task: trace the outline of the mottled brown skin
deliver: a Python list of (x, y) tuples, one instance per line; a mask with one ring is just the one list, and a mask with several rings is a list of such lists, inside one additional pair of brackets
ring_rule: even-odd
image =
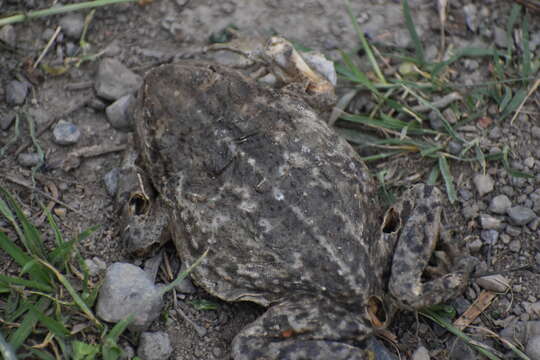
[(465, 284), (470, 267), (461, 262), (448, 276), (422, 284), (421, 277), (437, 239), (441, 211), (440, 194), (436, 188), (420, 185), (409, 190), (407, 199), (397, 204), (384, 216), (374, 192), (375, 188), (367, 169), (350, 145), (336, 134), (298, 94), (263, 87), (236, 71), (215, 64), (200, 62), (184, 62), (159, 67), (148, 73), (140, 93), (135, 115), (137, 143), (143, 166), (160, 196), (151, 211), (153, 220), (162, 209), (168, 218), (168, 227), (181, 259), (190, 265), (208, 248), (208, 257), (191, 273), (194, 280), (208, 292), (227, 301), (253, 301), (269, 308), (267, 312), (237, 335), (232, 345), (233, 359), (368, 359), (361, 342), (374, 331), (366, 308), (368, 301), (376, 297), (391, 305), (413, 308), (444, 301), (460, 292)]

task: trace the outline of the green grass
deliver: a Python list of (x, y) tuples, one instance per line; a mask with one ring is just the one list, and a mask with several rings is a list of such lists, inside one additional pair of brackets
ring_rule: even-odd
[[(6, 359), (26, 358), (53, 359), (52, 352), (63, 359), (90, 360), (97, 358), (108, 360), (118, 359), (123, 352), (116, 342), (132, 320), (131, 316), (117, 323), (110, 329), (94, 315), (92, 308), (97, 298), (99, 286), (91, 282), (82, 257), (77, 250), (77, 244), (91, 235), (98, 227), (92, 227), (69, 240), (64, 238), (53, 216), (46, 208), (42, 207), (47, 216), (49, 242), (45, 245), (43, 232), (37, 229), (24, 214), (16, 200), (7, 191), (0, 187), (0, 217), (6, 220), (12, 229), (9, 233), (0, 227), (0, 250), (15, 262), (9, 269), (18, 271), (13, 275), (0, 274), (0, 355)], [(163, 295), (184, 279), (207, 255), (207, 250), (192, 266), (180, 273), (176, 279), (161, 290)], [(77, 334), (72, 333), (74, 326), (85, 324), (85, 330)], [(45, 343), (46, 350), (32, 346)]]
[[(474, 124), (487, 114), (489, 105), (496, 104), (500, 115), (494, 120), (500, 122), (514, 120), (526, 98), (539, 84), (530, 85), (540, 65), (539, 59), (533, 60), (529, 47), (528, 15), (521, 16), (521, 5), (514, 5), (507, 24), (508, 40), (512, 44), (512, 33), (516, 25), (520, 23), (523, 36), (522, 50), (518, 51), (511, 46), (505, 51), (495, 49), (471, 48), (457, 49), (444, 61), (427, 61), (424, 48), (415, 28), (408, 1), (403, 1), (403, 12), (406, 26), (413, 44), (414, 52), (396, 51), (384, 54), (367, 41), (348, 6), (348, 12), (359, 38), (360, 48), (364, 50), (371, 72), (362, 71), (356, 63), (360, 60), (351, 54), (343, 53), (342, 61), (336, 65), (337, 72), (348, 85), (362, 95), (369, 96), (375, 107), (369, 114), (343, 113), (337, 122), (338, 132), (351, 142), (364, 147), (377, 148), (377, 154), (363, 158), (367, 161), (387, 159), (413, 152), (431, 161), (433, 167), (426, 181), (435, 182), (441, 177), (451, 204), (457, 200), (454, 177), (451, 168), (454, 162), (476, 163), (485, 171), (488, 161), (496, 160), (501, 162), (510, 175), (518, 177), (531, 177), (532, 175), (512, 169), (508, 162), (509, 150), (507, 146), (497, 154), (486, 154), (480, 144), (480, 136), (468, 140), (461, 136), (456, 129), (463, 125)], [(458, 88), (449, 79), (449, 73), (458, 62), (467, 58), (476, 58), (484, 64), (493, 68), (493, 81), (468, 88)], [(426, 109), (442, 123), (441, 129), (434, 130), (426, 126)], [(391, 78), (382, 70), (386, 65), (383, 59), (389, 59), (400, 64)], [(460, 144), (462, 151), (457, 154), (449, 153), (448, 148), (450, 141)], [(443, 107), (452, 112), (459, 121), (452, 125), (442, 111)], [(448, 103), (438, 104), (436, 97), (449, 98)], [(365, 130), (357, 131), (358, 125), (379, 135), (365, 134)], [(342, 101), (340, 107), (345, 109), (348, 101)]]

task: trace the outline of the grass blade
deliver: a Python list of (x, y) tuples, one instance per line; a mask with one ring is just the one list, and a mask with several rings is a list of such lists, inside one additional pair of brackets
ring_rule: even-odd
[(6, 341), (1, 332), (0, 333), (0, 354), (3, 359), (8, 360), (17, 360), (17, 358), (13, 349), (11, 345)]
[(457, 194), (453, 182), (453, 178), (450, 172), (449, 166), (445, 156), (441, 155), (438, 158), (439, 169), (443, 177), (445, 183), (447, 195), (450, 202), (452, 205), (457, 199)]
[(425, 64), (425, 58), (423, 46), (417, 32), (411, 15), (411, 11), (409, 5), (408, 0), (402, 0), (403, 7), (403, 11), (405, 22), (407, 28), (415, 49), (416, 58), (421, 64)]
[[(15, 332), (10, 335), (9, 341), (15, 351), (21, 346), (31, 333), (34, 327), (38, 320), (35, 312), (29, 312), (24, 318), (20, 325)], [(51, 303), (49, 299), (42, 297), (35, 306), (36, 310), (39, 312), (44, 312), (48, 308)]]
[(364, 34), (359, 27), (357, 22), (352, 12), (349, 1), (345, 0), (346, 9), (352, 24), (358, 37), (359, 37), (361, 44), (368, 58), (369, 62), (380, 82), (387, 83), (387, 82), (382, 72), (379, 67), (372, 50)]

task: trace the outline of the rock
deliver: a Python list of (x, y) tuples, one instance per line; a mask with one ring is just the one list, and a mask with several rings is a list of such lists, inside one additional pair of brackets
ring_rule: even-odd
[(97, 304), (97, 315), (105, 321), (112, 322), (118, 322), (133, 313), (134, 318), (129, 327), (130, 329), (136, 331), (143, 331), (159, 316), (162, 306), (162, 299), (160, 291), (154, 285), (143, 270), (136, 266), (126, 263), (114, 263), (108, 268), (103, 285), (100, 291)]
[(526, 339), (528, 331), (526, 327), (526, 323), (522, 321), (519, 321), (516, 317), (512, 317), (515, 319), (512, 321), (500, 331), (500, 336), (513, 342), (517, 341), (522, 344)]
[(499, 232), (496, 230), (490, 229), (492, 230), (483, 230), (481, 233), (481, 238), (485, 243), (490, 244), (492, 245), (496, 243), (499, 236)]
[(505, 48), (509, 45), (508, 42), (507, 34), (505, 30), (495, 25), (494, 30), (494, 40), (496, 45), (501, 48)]
[(540, 301), (538, 301), (533, 303), (529, 306), (528, 312), (531, 313), (529, 314), (536, 318), (540, 318)]
[(82, 14), (78, 12), (72, 12), (65, 15), (60, 19), (59, 24), (62, 28), (63, 33), (68, 37), (75, 40), (79, 40), (84, 26), (84, 18)]
[(502, 221), (499, 219), (490, 215), (486, 214), (480, 214), (479, 218), (480, 220), (481, 227), (486, 230), (493, 230), (501, 228)]
[(514, 224), (519, 226), (524, 225), (528, 223), (534, 219), (536, 215), (532, 209), (522, 206), (515, 206), (507, 210), (508, 215)]
[(512, 241), (511, 241), (508, 246), (511, 251), (516, 253), (520, 251), (521, 249), (521, 241), (517, 239)]
[(92, 259), (85, 259), (84, 261), (85, 265), (88, 267), (88, 272), (90, 276), (95, 276), (106, 270), (106, 264), (104, 261), (97, 257), (93, 257)]
[[(190, 276), (189, 278), (189, 275), (183, 279), (179, 284), (175, 286), (175, 288), (179, 293), (186, 294), (192, 294), (196, 292), (196, 289), (192, 282)], [(177, 273), (177, 277), (181, 272), (186, 270), (187, 269), (184, 263), (182, 261), (182, 265), (178, 274)]]
[(472, 349), (465, 343), (461, 340), (458, 339), (453, 345), (448, 356), (448, 360), (476, 360), (477, 358), (474, 350)]
[(539, 139), (540, 139), (540, 127), (538, 126), (533, 126), (531, 130), (531, 133), (534, 138)]
[(415, 350), (411, 358), (411, 360), (430, 360), (430, 358), (429, 351), (423, 346), (421, 346)]
[(20, 153), (17, 158), (18, 163), (22, 166), (24, 167), (31, 168), (37, 166), (40, 162), (41, 161), (40, 156), (38, 153)]
[(473, 181), (480, 196), (483, 196), (488, 193), (492, 191), (494, 187), (494, 182), (490, 175), (478, 174), (474, 177)]
[(479, 277), (476, 281), (479, 286), (487, 290), (490, 290), (496, 292), (503, 293), (510, 289), (509, 281), (501, 275), (488, 275), (490, 276)]
[(0, 41), (1, 41), (12, 47), (15, 47), (16, 43), (16, 35), (14, 27), (12, 25), (8, 24), (1, 27), (0, 28)]
[(172, 355), (173, 349), (170, 342), (169, 335), (165, 332), (145, 332), (141, 334), (139, 344), (137, 351), (137, 355), (142, 359), (147, 360), (156, 360), (167, 359)]
[(536, 336), (532, 337), (528, 340), (525, 352), (529, 356), (531, 360), (540, 360), (540, 336)]
[(24, 101), (27, 95), (28, 87), (26, 83), (17, 80), (13, 80), (6, 85), (5, 92), (5, 99), (7, 104), (14, 105), (21, 105)]
[(10, 128), (16, 117), (16, 116), (15, 112), (9, 112), (6, 114), (4, 114), (0, 116), (0, 129), (2, 130), (6, 130)]
[(133, 123), (131, 114), (133, 110), (133, 106), (135, 103), (135, 99), (133, 95), (129, 94), (120, 98), (106, 108), (106, 115), (112, 127), (118, 130), (122, 130), (129, 131), (133, 130)]
[(117, 60), (112, 58), (105, 58), (100, 63), (95, 84), (95, 88), (97, 95), (105, 99), (114, 101), (125, 95), (135, 93), (142, 84), (142, 80), (140, 76), (134, 73)]
[(61, 145), (72, 145), (78, 142), (81, 135), (79, 128), (74, 124), (70, 122), (64, 120), (60, 120), (56, 125), (53, 130), (53, 140), (56, 144)]
[(483, 245), (483, 242), (478, 238), (475, 239), (475, 240), (468, 244), (469, 250), (472, 254), (474, 254), (478, 253), (481, 249)]
[(478, 28), (478, 24), (477, 9), (475, 5), (471, 3), (469, 4), (468, 4), (463, 7), (463, 11), (465, 15), (465, 19), (467, 26), (471, 32), (476, 32)]
[(119, 168), (114, 168), (105, 174), (103, 178), (106, 189), (108, 194), (113, 197), (116, 195), (118, 187), (118, 182), (119, 178), (120, 170)]
[(79, 47), (72, 42), (70, 41), (71, 42), (67, 42), (65, 48), (65, 52), (66, 56), (71, 57), (75, 56), (77, 52), (79, 49)]
[(490, 211), (497, 214), (506, 214), (507, 210), (511, 207), (511, 202), (509, 198), (505, 195), (498, 195), (493, 198), (490, 203), (489, 208)]
[(455, 155), (459, 155), (463, 148), (462, 144), (460, 142), (454, 141), (450, 141), (448, 144), (448, 150), (451, 154)]

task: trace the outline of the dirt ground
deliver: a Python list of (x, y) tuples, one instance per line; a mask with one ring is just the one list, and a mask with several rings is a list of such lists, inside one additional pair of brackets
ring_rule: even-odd
[[(80, 250), (85, 258), (98, 257), (107, 264), (124, 261), (141, 264), (143, 260), (130, 257), (119, 240), (117, 215), (113, 197), (108, 194), (104, 181), (105, 173), (121, 165), (122, 146), (128, 143), (131, 134), (111, 128), (102, 107), (109, 104), (95, 95), (93, 85), (99, 60), (86, 62), (60, 76), (52, 76), (40, 71), (28, 72), (28, 68), (38, 57), (62, 16), (54, 16), (14, 25), (16, 48), (0, 45), (0, 119), (15, 113), (23, 114), (21, 135), (0, 158), (0, 184), (16, 195), (31, 218), (37, 220), (41, 217), (40, 202), (47, 204), (49, 200), (32, 191), (31, 169), (22, 165), (17, 150), (30, 140), (24, 117), (31, 118), (39, 131), (51, 120), (67, 119), (79, 127), (82, 135), (76, 145), (62, 146), (52, 142), (52, 130), (46, 130), (37, 140), (45, 154), (45, 163), (35, 174), (36, 188), (55, 197), (55, 190), (63, 203), (50, 203), (57, 220), (68, 238), (95, 224), (101, 225), (95, 234), (81, 243)], [(113, 57), (140, 75), (154, 65), (174, 59), (193, 57), (209, 40), (211, 35), (234, 23), (243, 34), (264, 36), (278, 34), (307, 47), (320, 50), (333, 59), (339, 59), (339, 49), (349, 50), (359, 45), (342, 0), (247, 0), (223, 1), (155, 0), (147, 5), (123, 4), (98, 9), (88, 31), (87, 40), (95, 53), (106, 49), (105, 56)], [(516, 320), (531, 321), (540, 319), (528, 306), (540, 302), (540, 232), (537, 220), (527, 226), (508, 226), (498, 230), (500, 236), (490, 243), (479, 219), (495, 195), (506, 194), (514, 205), (525, 205), (540, 213), (540, 137), (533, 128), (539, 126), (539, 94), (534, 94), (515, 122), (497, 120), (496, 108), (491, 116), (495, 121), (486, 128), (475, 127), (487, 151), (510, 145), (512, 165), (535, 175), (532, 179), (512, 179), (500, 163), (489, 162), (487, 173), (494, 179), (495, 190), (481, 198), (472, 179), (483, 170), (473, 163), (453, 167), (460, 201), (447, 207), (445, 215), (456, 231), (455, 236), (483, 242), (475, 255), (481, 260), (484, 272), (503, 273), (513, 286), (511, 294), (498, 296), (489, 310), (475, 323), (498, 332)], [(151, 329), (165, 329), (172, 337), (175, 359), (228, 359), (230, 341), (242, 327), (256, 318), (264, 310), (252, 304), (229, 304), (213, 299), (219, 305), (218, 310), (198, 311), (187, 300), (212, 298), (200, 291), (178, 301), (178, 306), (197, 324), (208, 329), (202, 337), (182, 318), (156, 322)], [(457, 0), (449, 5), (447, 46), (461, 47), (471, 44), (493, 46), (495, 28), (505, 28), (512, 1), (483, 1)], [(397, 0), (350, 1), (359, 24), (372, 41), (395, 47), (411, 46), (404, 24), (401, 5)], [(408, 358), (421, 344), (428, 349), (434, 359), (448, 359), (455, 339), (431, 323), (406, 313), (399, 316), (390, 330), (395, 334), (402, 358)], [(436, 0), (409, 0), (417, 30), (426, 47), (436, 56), (440, 31)], [(0, 15), (52, 6), (55, 2), (46, 0), (0, 1)], [(6, 84), (15, 79), (22, 79), (32, 86), (23, 104), (15, 106), (6, 102)], [(83, 158), (79, 166), (66, 172), (66, 159), (71, 151), (94, 145), (108, 151), (103, 154)], [(457, 67), (456, 83), (464, 83), (467, 78), (479, 82), (487, 80), (486, 63), (479, 61), (478, 68)], [(407, 179), (425, 171), (427, 164), (412, 155), (407, 161), (412, 166), (398, 166), (396, 177)], [(44, 63), (58, 66), (71, 39), (65, 35), (43, 59)], [(473, 33), (467, 26), (464, 8), (472, 4), (478, 8), (478, 29)], [(0, 130), (0, 148), (14, 138), (14, 125)], [(481, 290), (474, 282), (461, 299), (470, 304)], [(539, 15), (532, 15), (531, 37), (540, 41)], [(136, 337), (124, 337), (121, 343), (136, 349)], [(395, 165), (391, 162), (374, 165), (374, 170)], [(35, 147), (31, 146), (22, 153), (35, 152)], [(529, 266), (516, 272), (509, 270)], [(1, 264), (0, 271), (7, 271)]]

